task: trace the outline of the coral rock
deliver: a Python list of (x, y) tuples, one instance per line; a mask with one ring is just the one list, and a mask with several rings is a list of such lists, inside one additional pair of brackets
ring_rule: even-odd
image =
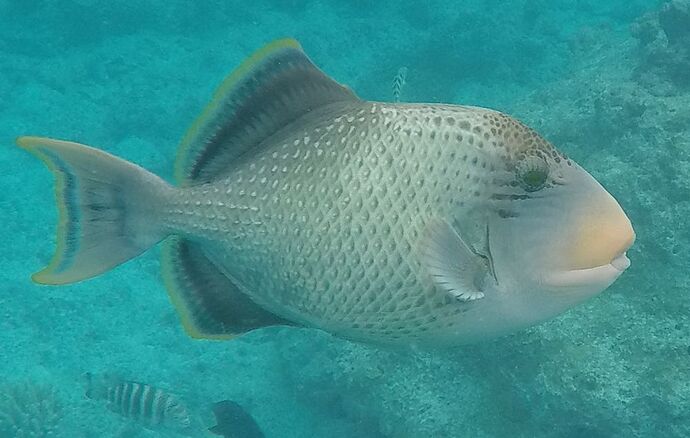
[(0, 388), (0, 436), (18, 438), (41, 438), (58, 436), (58, 427), (62, 417), (59, 403), (54, 389), (50, 386), (30, 383), (20, 383), (18, 384), (3, 384)]

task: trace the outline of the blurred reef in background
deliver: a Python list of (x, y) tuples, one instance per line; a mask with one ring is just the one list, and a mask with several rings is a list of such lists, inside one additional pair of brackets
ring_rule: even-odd
[(663, 4), (661, 8), (647, 13), (634, 22), (631, 29), (633, 36), (637, 39), (640, 53), (639, 64), (635, 72), (635, 78), (647, 87), (654, 95), (669, 95), (690, 89), (690, 0), (674, 0)]
[(341, 340), (311, 329), (268, 328), (227, 343), (192, 341), (185, 336), (160, 282), (157, 250), (105, 276), (62, 289), (40, 288), (27, 281), (30, 273), (44, 265), (52, 252), (54, 216), (50, 177), (37, 163), (11, 147), (1, 150), (2, 160), (15, 170), (0, 173), (3, 243), (0, 298), (0, 345), (6, 358), (0, 365), (0, 375), (51, 383), (59, 392), (46, 391), (45, 403), (20, 403), (20, 416), (0, 397), (0, 415), (45, 418), (45, 429), (59, 421), (65, 437), (159, 437), (142, 428), (123, 431), (123, 419), (85, 400), (77, 378), (85, 371), (122, 370), (133, 378), (177, 389), (201, 412), (213, 401), (232, 398), (249, 410), (269, 437), (535, 437), (690, 437), (690, 226), (690, 1), (586, 0), (577, 2), (536, 0), (447, 2), (289, 1), (182, 1), (0, 0), (0, 141), (9, 146), (18, 134), (41, 134), (96, 145), (170, 178), (176, 144), (224, 76), (251, 52), (272, 39), (287, 35), (297, 37), (318, 65), (366, 99), (392, 100), (391, 81), (402, 66), (408, 67), (402, 100), (444, 102), (492, 107), (510, 113), (535, 128), (592, 173), (623, 205), (636, 227), (638, 240), (629, 254), (633, 267), (606, 293), (548, 323), (496, 341), (440, 352), (382, 350)]

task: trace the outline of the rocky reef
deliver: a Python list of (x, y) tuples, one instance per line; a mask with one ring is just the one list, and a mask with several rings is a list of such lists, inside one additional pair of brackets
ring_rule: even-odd
[(635, 77), (655, 94), (661, 95), (674, 93), (679, 89), (685, 90), (690, 89), (690, 0), (673, 0), (664, 4), (657, 10), (649, 12), (638, 19), (631, 25), (631, 32), (638, 42), (638, 46), (641, 56), (635, 72)]
[(59, 436), (59, 427), (62, 416), (62, 410), (55, 391), (52, 386), (25, 382), (20, 383), (5, 383), (0, 388), (0, 437), (17, 438), (43, 438)]

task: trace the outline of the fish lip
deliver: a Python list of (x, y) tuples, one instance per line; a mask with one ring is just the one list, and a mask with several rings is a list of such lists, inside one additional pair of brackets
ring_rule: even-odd
[(627, 255), (625, 251), (620, 254), (611, 261), (610, 265), (620, 272), (622, 273), (624, 271), (631, 265), (631, 262)]
[(598, 285), (606, 285), (605, 288), (612, 283), (630, 266), (630, 262), (625, 253), (621, 253), (609, 263), (595, 267), (552, 272), (541, 278), (541, 283), (547, 286), (561, 288), (574, 288)]
[(630, 260), (627, 256), (627, 251), (622, 251), (624, 252), (620, 253), (611, 260), (611, 262), (601, 265), (587, 268), (577, 269), (573, 270), (573, 272), (582, 271), (584, 272), (599, 269), (612, 267), (617, 271), (621, 273), (625, 271), (631, 264)]

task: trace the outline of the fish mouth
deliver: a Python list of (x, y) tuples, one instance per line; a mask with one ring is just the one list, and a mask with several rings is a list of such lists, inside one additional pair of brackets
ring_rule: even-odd
[(567, 270), (553, 272), (544, 276), (541, 281), (545, 286), (562, 288), (600, 285), (607, 288), (614, 281), (632, 264), (625, 251), (615, 257), (608, 263), (598, 266), (588, 268)]
[(627, 254), (624, 250), (624, 252), (615, 257), (611, 262), (610, 265), (622, 273), (624, 271), (631, 265), (631, 261), (627, 256)]

